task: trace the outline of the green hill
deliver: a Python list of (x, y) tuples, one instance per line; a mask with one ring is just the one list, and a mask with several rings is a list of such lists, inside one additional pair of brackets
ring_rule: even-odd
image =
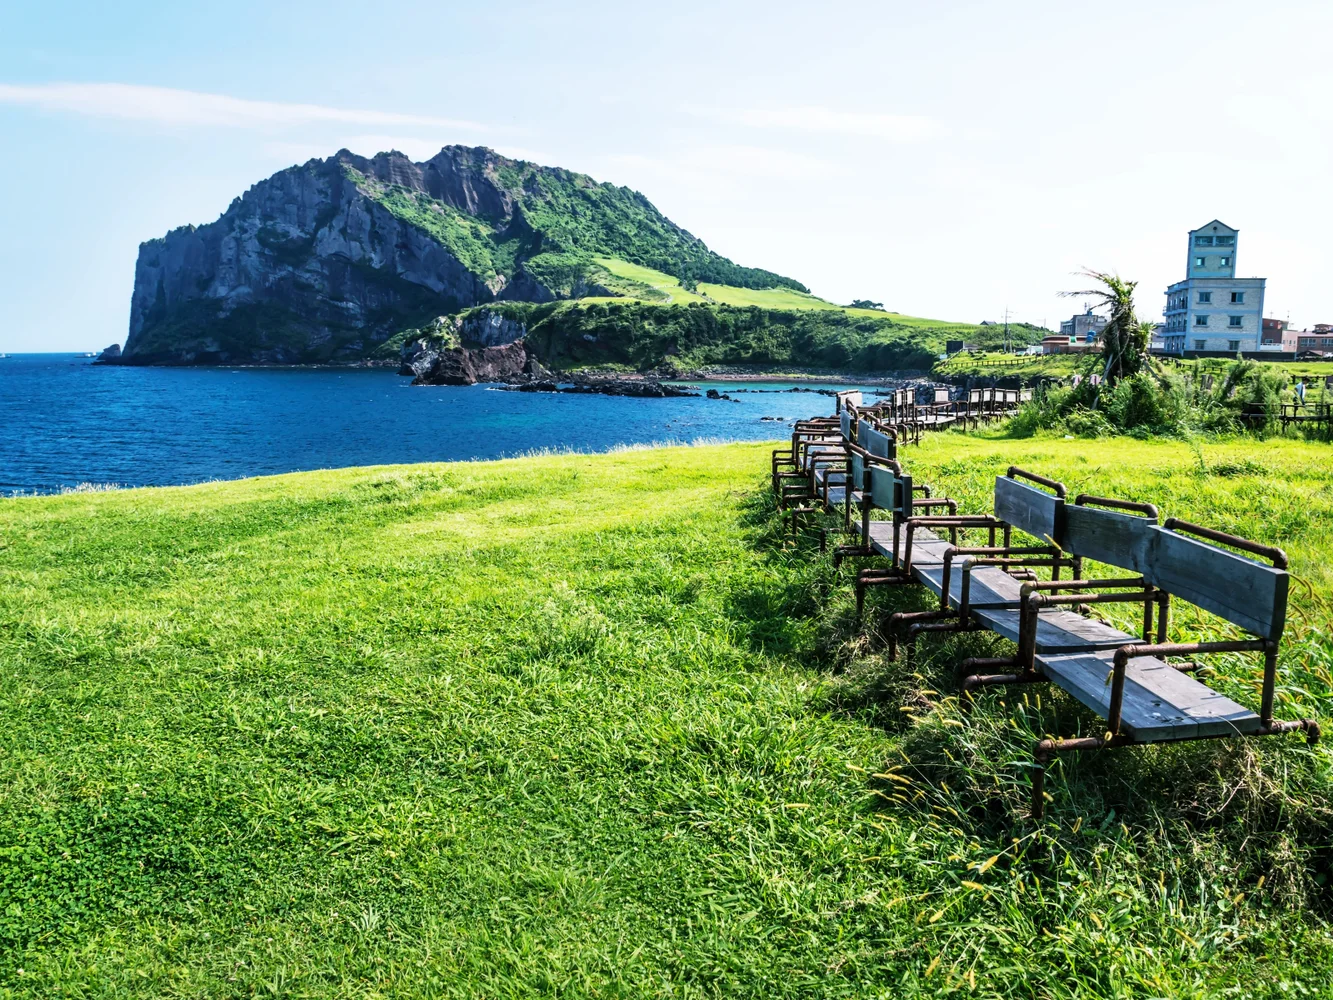
[[(930, 371), (950, 339), (964, 338), (997, 347), (1003, 335), (995, 326), (953, 325), (870, 310), (843, 309), (789, 289), (736, 290), (752, 300), (783, 303), (780, 307), (720, 304), (711, 297), (718, 287), (700, 284), (697, 294), (662, 283), (643, 287), (664, 298), (599, 298), (553, 303), (502, 303), (466, 311), (459, 319), (475, 314), (497, 314), (525, 325), (528, 346), (549, 368), (569, 370), (603, 365), (635, 371), (663, 370), (685, 372), (716, 366), (776, 367), (791, 372), (827, 370), (867, 372)], [(380, 357), (394, 358), (403, 342), (423, 336), (444, 343), (435, 332), (449, 323), (404, 331), (381, 346)], [(1040, 330), (1011, 327), (1011, 336), (1040, 338)], [(799, 295), (804, 301), (792, 308), (790, 299)]]
[(603, 295), (666, 299), (624, 270), (645, 267), (687, 289), (704, 282), (753, 290), (807, 291), (802, 283), (766, 270), (736, 265), (663, 216), (642, 194), (570, 171), (510, 159), (484, 148), (450, 146), (421, 164), (393, 151), (365, 159), (347, 151), (285, 170), (252, 187), (212, 224), (183, 227), (140, 246), (123, 363), (298, 362), (352, 360), (366, 356), (396, 332), (477, 305), (500, 301), (545, 301)]
[[(810, 294), (802, 283), (767, 270), (735, 264), (665, 217), (641, 193), (566, 170), (508, 158), (488, 149), (450, 146), (422, 163), (392, 151), (368, 159), (346, 151), (285, 170), (253, 186), (212, 224), (183, 227), (140, 247), (123, 364), (292, 363), (339, 362), (389, 356), (395, 346), (436, 320), (482, 306), (502, 306), (508, 314), (529, 317), (552, 350), (547, 362), (612, 363), (652, 369), (666, 363), (772, 363), (877, 369), (926, 367), (950, 335), (990, 344), (979, 327), (838, 306)], [(552, 306), (538, 311), (514, 304), (572, 303), (592, 310), (580, 316)], [(646, 306), (709, 310), (676, 316), (647, 311)], [(595, 349), (565, 341), (562, 331), (575, 332)], [(611, 312), (604, 308), (615, 301), (627, 307)]]

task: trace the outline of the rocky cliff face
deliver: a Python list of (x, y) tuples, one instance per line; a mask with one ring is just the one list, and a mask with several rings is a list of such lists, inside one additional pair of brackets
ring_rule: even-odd
[(500, 298), (546, 301), (552, 294), (524, 272), (488, 277), (473, 270), (443, 241), (422, 228), (394, 215), (356, 183), (358, 174), (464, 206), (469, 211), (505, 212), (506, 198), (464, 154), (473, 152), (454, 148), (421, 165), (398, 154), (383, 154), (370, 160), (345, 153), (284, 171), (246, 191), (214, 224), (179, 229), (141, 245), (132, 298), (130, 328), (122, 361), (140, 363), (317, 362), (360, 359), (391, 334), (435, 316)]

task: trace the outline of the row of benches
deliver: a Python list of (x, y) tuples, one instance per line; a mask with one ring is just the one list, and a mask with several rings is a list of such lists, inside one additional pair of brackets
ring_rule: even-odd
[[(839, 395), (837, 415), (802, 422), (794, 430), (791, 447), (773, 452), (773, 485), (796, 530), (800, 514), (837, 511), (852, 541), (834, 550), (834, 564), (876, 557), (882, 564), (860, 569), (855, 578), (858, 618), (870, 587), (918, 585), (939, 599), (935, 610), (892, 614), (883, 626), (891, 658), (904, 640), (908, 659), (925, 634), (987, 630), (1015, 643), (1013, 656), (965, 660), (957, 670), (966, 707), (975, 691), (990, 686), (1054, 683), (1107, 722), (1103, 735), (1041, 740), (1034, 749), (1032, 815), (1043, 816), (1045, 769), (1056, 753), (1196, 739), (1302, 731), (1313, 744), (1321, 735), (1316, 720), (1281, 721), (1273, 717), (1279, 646), (1284, 628), (1290, 579), (1283, 551), (1161, 514), (1151, 505), (1083, 494), (1070, 499), (1064, 484), (1012, 466), (996, 478), (991, 512), (960, 514), (957, 502), (915, 482), (898, 459), (900, 428), (891, 423), (892, 406), (863, 406), (859, 395)], [(1265, 666), (1258, 714), (1213, 690), (1194, 676), (1201, 655), (1236, 652), (1262, 653)], [(1171, 601), (1192, 604), (1238, 627), (1248, 638), (1202, 642), (1169, 642)], [(1142, 634), (1132, 635), (1090, 616), (1095, 607), (1114, 604), (1142, 605)], [(1083, 576), (1088, 561), (1131, 574), (1090, 579)]]
[(1013, 414), (1022, 403), (1032, 400), (1032, 390), (1008, 390), (992, 388), (970, 389), (963, 398), (951, 399), (951, 391), (945, 387), (935, 387), (931, 392), (933, 398), (923, 402), (921, 390), (899, 389), (886, 396), (878, 406), (885, 419), (894, 426), (911, 431), (915, 439), (922, 430), (937, 429), (954, 425), (977, 427), (980, 423), (999, 419)]

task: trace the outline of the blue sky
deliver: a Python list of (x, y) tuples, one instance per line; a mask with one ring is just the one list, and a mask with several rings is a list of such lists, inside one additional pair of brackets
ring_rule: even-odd
[(436, 3), (74, 3), (0, 4), (0, 351), (95, 349), (124, 339), (137, 244), (182, 224), (211, 222), (249, 185), (288, 165), (347, 147), (364, 154), (395, 147), (421, 159), (448, 142), (483, 145), (640, 189), (670, 217), (737, 262), (790, 274), (835, 301), (868, 296), (906, 313), (972, 322), (1002, 315), (1051, 324), (1073, 307), (1055, 293), (1081, 284), (1071, 273), (1085, 264), (1140, 280), (1140, 312), (1159, 317), (1165, 285), (1183, 275), (1186, 231), (1216, 217), (1240, 229), (1239, 273), (1269, 278), (1267, 312), (1301, 325), (1333, 320), (1330, 172), (1333, 150), (1332, 4), (1284, 3), (1020, 3), (727, 3), (504, 5)]

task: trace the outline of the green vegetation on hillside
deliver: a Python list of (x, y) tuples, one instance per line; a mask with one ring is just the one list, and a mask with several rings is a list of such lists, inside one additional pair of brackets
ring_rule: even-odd
[(611, 301), (588, 304), (552, 303), (539, 305), (504, 303), (488, 307), (527, 324), (529, 343), (548, 366), (565, 369), (612, 363), (645, 371), (666, 363), (681, 370), (716, 365), (775, 365), (860, 371), (927, 370), (943, 342), (937, 332), (901, 325), (883, 316), (869, 320), (837, 310), (779, 310), (692, 303), (687, 306), (662, 306), (629, 301)]
[(425, 230), (440, 241), (472, 271), (488, 280), (501, 273), (511, 280), (518, 265), (530, 260), (532, 274), (560, 294), (573, 295), (583, 285), (596, 283), (599, 257), (611, 257), (666, 273), (689, 285), (702, 281), (752, 288), (788, 288), (805, 291), (801, 283), (766, 270), (739, 266), (708, 249), (704, 243), (667, 219), (641, 193), (606, 183), (598, 183), (583, 174), (500, 157), (487, 151), (486, 179), (504, 191), (512, 203), (512, 213), (507, 217), (478, 218), (420, 192), (370, 177), (346, 163), (342, 171), (364, 193), (402, 220)]
[(1087, 369), (1091, 371), (1096, 364), (1098, 354), (1084, 354), (1016, 355), (993, 351), (959, 352), (935, 364), (932, 369), (936, 374), (953, 376), (1000, 377), (1015, 376), (1025, 378), (1041, 377), (1065, 377)]
[[(663, 366), (683, 370), (715, 366), (785, 366), (794, 371), (821, 369), (863, 372), (925, 371), (932, 367), (949, 338), (965, 336), (987, 342), (1001, 336), (994, 327), (958, 326), (871, 310), (850, 310), (824, 303), (793, 308), (725, 305), (703, 299), (703, 290), (717, 291), (717, 286), (699, 285), (699, 294), (687, 291), (667, 275), (612, 260), (604, 260), (613, 279), (638, 284), (647, 292), (671, 296), (672, 304), (642, 299), (597, 298), (541, 304), (502, 302), (480, 307), (526, 324), (528, 344), (549, 367), (563, 370), (608, 364), (647, 372)], [(378, 357), (395, 357), (404, 341), (421, 333), (415, 328), (401, 332), (378, 348)], [(812, 297), (784, 290), (750, 292), (730, 289), (761, 300), (783, 301), (791, 296)]]
[[(1041, 376), (1064, 377), (1083, 371), (1100, 371), (1097, 353), (1078, 354), (1017, 355), (991, 351), (975, 352), (960, 352), (936, 363), (933, 370), (938, 374), (992, 377), (1018, 376), (1028, 378)], [(1257, 361), (1251, 363), (1273, 374), (1287, 379), (1300, 378), (1320, 382), (1333, 376), (1333, 362), (1308, 361), (1286, 362), (1272, 362)], [(1223, 376), (1236, 362), (1230, 358), (1213, 358), (1192, 360), (1167, 357), (1156, 359), (1170, 369)]]
[(601, 283), (610, 285), (612, 289), (625, 296), (651, 302), (676, 303), (702, 302), (706, 300), (697, 292), (686, 289), (678, 278), (660, 271), (613, 258), (597, 257), (594, 262), (609, 275), (610, 281), (603, 279)]
[[(376, 200), (397, 218), (426, 231), (443, 245), (466, 267), (486, 281), (493, 280), (497, 274), (512, 275), (519, 256), (532, 241), (509, 234), (501, 235), (487, 222), (457, 210), (420, 192), (413, 192), (403, 187), (388, 187), (377, 193)], [(352, 168), (346, 167), (350, 175), (357, 174)]]
[[(1256, 997), (1325, 996), (1333, 987), (1328, 880), (1330, 749), (1281, 738), (1135, 749), (1070, 761), (1051, 775), (1052, 817), (1039, 838), (1019, 822), (1031, 736), (1088, 722), (1056, 691), (986, 697), (962, 726), (940, 645), (911, 677), (850, 637), (850, 591), (812, 551), (781, 548), (766, 489), (767, 446), (747, 445), (314, 473), (186, 488), (12, 500), (0, 505), (0, 990), (6, 997), (325, 996), (351, 997), (708, 996)], [(1092, 442), (936, 434), (904, 456), (919, 479), (982, 510), (997, 471), (1012, 461), (1062, 478), (1074, 489), (1157, 502), (1169, 513), (1287, 546), (1296, 576), (1280, 713), (1330, 718), (1330, 478), (1323, 448), (1304, 444)], [(1219, 657), (1216, 682), (1231, 696), (1253, 700), (1254, 659)], [(1216, 625), (1184, 616), (1177, 626), (1214, 636)]]

